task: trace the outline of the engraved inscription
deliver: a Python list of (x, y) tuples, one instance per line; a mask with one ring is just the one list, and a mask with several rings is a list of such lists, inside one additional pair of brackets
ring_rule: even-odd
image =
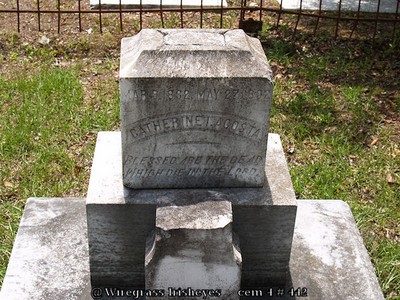
[(263, 134), (262, 125), (255, 122), (247, 120), (238, 116), (228, 116), (209, 112), (205, 113), (189, 112), (174, 115), (149, 119), (143, 119), (133, 124), (133, 125), (129, 131), (134, 141), (147, 138), (155, 135), (164, 134), (175, 131), (192, 130), (207, 130), (217, 132), (222, 132), (240, 136), (257, 141), (261, 141), (263, 138)]
[(244, 99), (252, 100), (265, 98), (269, 95), (267, 90), (259, 89), (255, 90), (250, 88), (245, 89), (227, 88), (217, 87), (219, 88), (199, 86), (200, 84), (194, 89), (187, 88), (177, 89), (172, 89), (168, 88), (159, 90), (153, 89), (148, 90), (144, 89), (131, 89), (127, 91), (126, 97), (135, 101), (145, 101), (151, 99), (155, 99), (159, 101), (177, 101), (181, 100), (186, 101), (190, 100), (203, 101), (213, 101), (221, 99), (229, 100)]
[(256, 168), (225, 168), (222, 167), (218, 168), (191, 168), (187, 169), (183, 168), (177, 169), (156, 169), (134, 168), (128, 168), (125, 173), (125, 176), (132, 177), (138, 177), (142, 178), (151, 177), (158, 177), (162, 176), (171, 177), (184, 177), (191, 176), (189, 177), (211, 176), (220, 177), (244, 175), (252, 175), (257, 177), (261, 176)]
[(247, 175), (258, 177), (262, 175), (257, 167), (262, 163), (263, 157), (255, 155), (243, 155), (239, 156), (185, 156), (181, 157), (177, 156), (160, 156), (156, 157), (148, 156), (140, 157), (128, 156), (124, 163), (124, 176), (131, 177), (137, 177), (141, 178), (166, 176), (167, 177), (184, 177), (188, 176), (193, 177), (208, 176), (223, 177), (227, 176), (232, 177)]

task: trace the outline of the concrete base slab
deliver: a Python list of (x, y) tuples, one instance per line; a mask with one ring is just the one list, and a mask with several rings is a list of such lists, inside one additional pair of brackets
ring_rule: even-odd
[[(372, 265), (348, 205), (341, 201), (327, 200), (299, 200), (290, 265), (290, 273), (285, 287), (277, 288), (264, 287), (262, 299), (325, 299), (384, 299)], [(22, 300), (39, 299), (43, 300), (64, 299), (91, 299), (89, 283), (89, 270), (86, 234), (85, 202), (83, 199), (29, 198), (20, 225), (0, 295), (0, 300)], [(93, 291), (98, 299), (107, 299), (105, 287)], [(114, 293), (123, 291), (128, 296), (117, 299), (135, 299), (130, 290), (112, 289)], [(293, 286), (296, 297), (291, 297), (289, 293)], [(278, 293), (283, 293), (283, 297), (278, 297)], [(254, 290), (246, 292), (255, 294)]]
[[(156, 7), (160, 7), (160, 0), (90, 0), (90, 4), (91, 8), (97, 8), (101, 5), (101, 9), (114, 8), (118, 8), (121, 3), (122, 8), (139, 8), (142, 3), (143, 8)], [(224, 7), (228, 6), (226, 0), (166, 0), (162, 0), (162, 4), (163, 8), (180, 7), (182, 3), (182, 8), (200, 8), (202, 4), (203, 8), (210, 8), (214, 7), (217, 8), (222, 6)]]
[[(383, 13), (396, 13), (397, 7), (397, 1), (393, 0), (381, 0), (379, 6), (379, 10), (378, 9), (378, 0), (342, 0), (341, 5), (341, 11), (358, 11), (358, 7), (360, 6), (360, 12), (369, 12), (374, 13), (378, 12)], [(321, 8), (322, 11), (335, 11), (339, 10), (339, 6), (340, 0), (277, 0), (281, 4), (283, 9), (300, 9), (300, 4), (303, 10), (309, 10), (314, 11), (320, 9), (320, 1), (322, 1)]]
[(349, 206), (345, 202), (337, 200), (298, 200), (298, 206), (297, 217), (290, 263), (290, 273), (291, 277), (288, 281), (289, 287), (299, 288), (307, 288), (308, 299), (384, 299), (367, 251), (364, 245)]
[(71, 300), (90, 299), (90, 279), (86, 220), (85, 199), (45, 198), (29, 198), (26, 203), (24, 213), (21, 220), (0, 295), (1, 300), (44, 299), (67, 299)]

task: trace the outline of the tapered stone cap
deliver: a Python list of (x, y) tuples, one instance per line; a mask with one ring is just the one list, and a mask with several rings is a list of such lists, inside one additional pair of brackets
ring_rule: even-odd
[(233, 77), (259, 77), (266, 78), (272, 81), (272, 73), (261, 44), (258, 39), (250, 37), (242, 30), (206, 29), (143, 29), (140, 33), (132, 37), (123, 38), (121, 44), (120, 78), (162, 78), (166, 77), (179, 78), (200, 78), (205, 77), (210, 78)]

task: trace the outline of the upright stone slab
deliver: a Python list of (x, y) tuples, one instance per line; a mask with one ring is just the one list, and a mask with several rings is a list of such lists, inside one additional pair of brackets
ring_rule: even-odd
[(257, 39), (248, 37), (242, 30), (198, 30), (194, 29), (176, 30), (165, 30), (145, 29), (135, 36), (122, 40), (120, 77), (123, 172), (123, 182), (125, 186), (137, 189), (152, 188), (261, 187), (265, 181), (264, 168), (272, 90), (272, 73), (260, 43)]

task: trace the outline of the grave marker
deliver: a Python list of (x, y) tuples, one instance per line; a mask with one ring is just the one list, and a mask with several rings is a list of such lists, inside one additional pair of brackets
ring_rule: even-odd
[(143, 30), (138, 35), (122, 40), (120, 81), (121, 103), (123, 172), (124, 185), (133, 188), (256, 187), (261, 187), (265, 180), (264, 166), (269, 122), (269, 111), (272, 95), (272, 74), (259, 40), (247, 36), (242, 30), (211, 30)]

